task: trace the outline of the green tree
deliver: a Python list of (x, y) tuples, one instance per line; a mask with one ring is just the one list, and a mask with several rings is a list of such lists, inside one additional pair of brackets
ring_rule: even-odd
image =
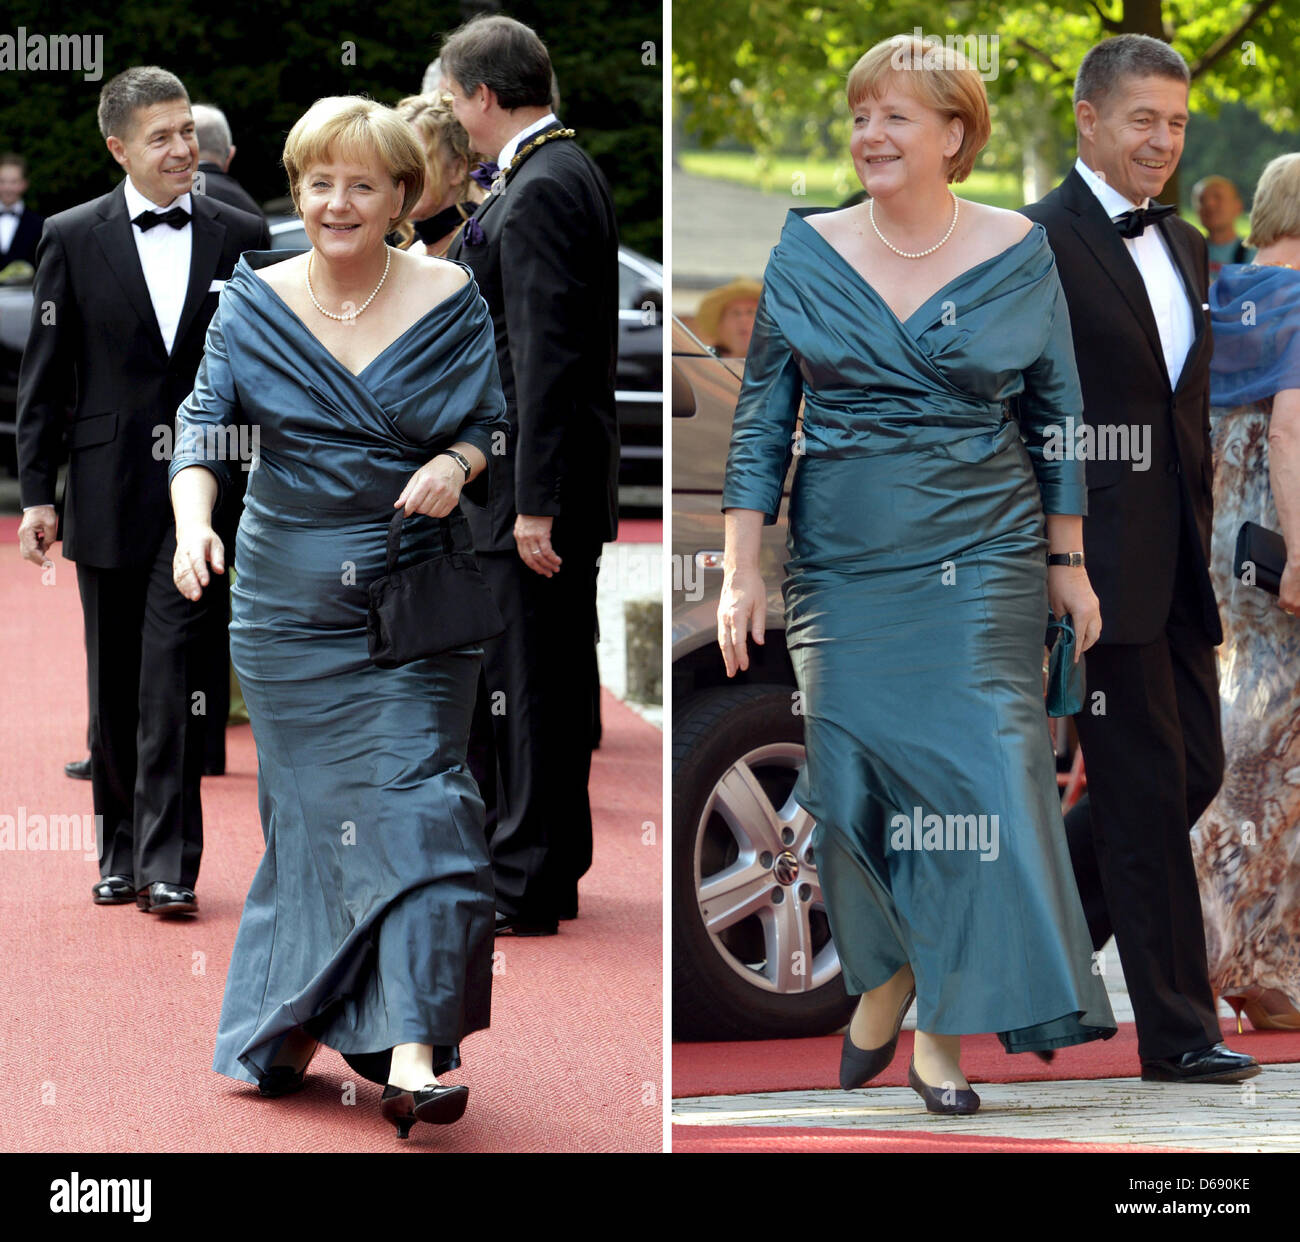
[[(131, 65), (158, 63), (180, 76), (193, 100), (215, 103), (227, 113), (238, 150), (230, 170), (259, 202), (287, 193), (280, 156), (289, 127), (316, 98), (334, 94), (363, 94), (389, 104), (419, 91), (424, 72), (442, 40), (474, 8), (451, 0), (383, 0), (368, 6), (349, 0), (154, 0), (124, 4), (115, 12), (88, 0), (21, 1), (11, 6), (0, 34), (80, 34), (103, 38), (102, 77), (92, 82), (77, 73), (29, 70), (0, 73), (0, 149), (20, 151), (30, 163), (29, 202), (47, 215), (110, 190), (122, 176), (97, 130), (96, 111), (102, 83)], [(591, 0), (587, 3), (494, 5), (536, 28), (552, 52), (563, 101), (563, 119), (574, 127), (612, 186), (623, 241), (658, 258), (662, 252), (661, 130), (662, 26), (659, 3)], [(643, 64), (646, 41), (656, 43), (654, 64)]]
[[(886, 0), (866, 6), (851, 0), (833, 0), (813, 5), (782, 0), (714, 0), (708, 5), (674, 5), (673, 80), (684, 132), (706, 146), (733, 140), (760, 152), (789, 149), (792, 138), (808, 154), (840, 154), (847, 146), (849, 124), (842, 91), (849, 69), (864, 50), (884, 39), (920, 28), (925, 36), (997, 36), (997, 72), (986, 80), (1001, 149), (985, 151), (981, 167), (1005, 166), (1007, 145), (1024, 156), (1028, 180), (1043, 189), (1064, 171), (1075, 141), (1071, 95), (1075, 70), (1088, 48), (1105, 37), (1130, 31), (1165, 39), (1186, 58), (1192, 74), (1190, 108), (1194, 119), (1216, 117), (1224, 103), (1242, 103), (1278, 134), (1295, 130), (1300, 84), (1287, 71), (1300, 46), (1300, 6), (1280, 0), (1090, 0), (1086, 3), (996, 3), (991, 0)], [(1172, 180), (1165, 197), (1179, 194)]]

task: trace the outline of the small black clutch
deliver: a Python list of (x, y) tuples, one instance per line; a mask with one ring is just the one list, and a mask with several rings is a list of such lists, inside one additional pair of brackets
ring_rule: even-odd
[(1077, 664), (1074, 660), (1076, 638), (1071, 615), (1067, 613), (1058, 618), (1049, 617), (1045, 645), (1050, 648), (1046, 702), (1047, 715), (1051, 717), (1061, 717), (1074, 715), (1083, 710), (1085, 694), (1085, 666), (1082, 657)]
[(367, 631), (371, 661), (380, 668), (392, 668), (459, 647), (475, 644), (504, 632), (505, 624), (472, 552), (455, 549), (451, 525), (456, 512), (439, 521), (444, 548), (439, 555), (401, 570), (396, 570), (404, 513), (400, 509), (391, 521), (387, 540), (386, 575), (370, 583)]
[(1285, 541), (1281, 535), (1253, 522), (1244, 522), (1239, 530), (1234, 557), (1234, 574), (1240, 582), (1256, 586), (1273, 595), (1278, 595), (1287, 555)]

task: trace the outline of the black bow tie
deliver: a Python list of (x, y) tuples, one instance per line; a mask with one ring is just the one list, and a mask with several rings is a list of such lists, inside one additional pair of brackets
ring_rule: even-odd
[(158, 224), (165, 223), (176, 229), (183, 228), (190, 220), (190, 215), (183, 208), (175, 207), (163, 212), (145, 211), (134, 218), (132, 223), (140, 227), (142, 231), (147, 231)]
[(1148, 207), (1133, 209), (1122, 214), (1113, 221), (1122, 238), (1133, 238), (1141, 236), (1147, 226), (1177, 211), (1177, 206), (1154, 204)]
[(19, 213), (14, 208), (6, 209), (0, 208), (0, 217), (11, 216), (17, 217)]

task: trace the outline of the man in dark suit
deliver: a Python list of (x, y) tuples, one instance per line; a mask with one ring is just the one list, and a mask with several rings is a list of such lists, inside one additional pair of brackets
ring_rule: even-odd
[(614, 383), (617, 343), (617, 231), (610, 193), (599, 170), (550, 110), (552, 70), (545, 46), (531, 29), (507, 17), (477, 17), (448, 38), (441, 53), (444, 86), (474, 148), (499, 166), (494, 189), (460, 237), (452, 256), (470, 265), (491, 312), (512, 433), (490, 461), (490, 498), (485, 508), (465, 503), (479, 558), (506, 621), (506, 633), (486, 644), (474, 736), (475, 773), (487, 804), (500, 933), (554, 934), (559, 920), (577, 916), (579, 879), (591, 864), (592, 828), (588, 790), (593, 723), (590, 683), (595, 641), (595, 581), (601, 545), (616, 535), (618, 446)]
[(223, 112), (213, 105), (198, 102), (192, 108), (199, 151), (198, 170), (202, 178), (197, 180), (196, 188), (212, 197), (256, 216), (262, 216), (263, 212), (255, 200), (229, 172), (230, 165), (236, 152), (228, 122)]
[(22, 199), (28, 187), (25, 158), (15, 153), (6, 153), (0, 157), (0, 270), (14, 262), (33, 262), (45, 219), (26, 206)]
[[(265, 222), (190, 191), (198, 155), (188, 97), (179, 78), (151, 65), (129, 69), (103, 86), (97, 118), (109, 150), (128, 176), (113, 192), (54, 216), (47, 222), (38, 250), (32, 326), (19, 377), (18, 458), (24, 513), (19, 532), (23, 556), (41, 565), (57, 537), (76, 567), (85, 625), (92, 737), (92, 788), (101, 835), (100, 881), (92, 889), (96, 904), (130, 903), (155, 914), (192, 912), (202, 844), (201, 784), (205, 700), (212, 698), (203, 662), (205, 613), (216, 597), (190, 603), (171, 580), (175, 536), (166, 478), (176, 409), (192, 389), (219, 290), (242, 251), (269, 245)], [(53, 502), (66, 430), (69, 459), (62, 529), (58, 530)]]
[(1210, 340), (1206, 246), (1201, 233), (1152, 201), (1179, 163), (1186, 126), (1189, 72), (1181, 56), (1159, 39), (1124, 34), (1096, 45), (1081, 62), (1074, 93), (1080, 155), (1068, 179), (1023, 213), (1046, 227), (1067, 301), (1092, 448), (1083, 444), (1089, 497), (1081, 552), (1101, 606), (1102, 635), (1087, 656), (1087, 703), (1075, 720), (1086, 764), (1088, 792), (1066, 819), (1074, 869), (1096, 950), (1115, 936), (1136, 1020), (1143, 1080), (1233, 1083), (1260, 1072), (1255, 1059), (1224, 1047), (1208, 977), (1204, 928), (1188, 832), (1218, 790), (1223, 774), (1215, 645), (1223, 639), (1207, 566), (1211, 533), (1211, 458), (1208, 419)]

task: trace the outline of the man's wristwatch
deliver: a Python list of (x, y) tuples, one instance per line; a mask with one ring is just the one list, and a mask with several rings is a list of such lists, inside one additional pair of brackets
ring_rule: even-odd
[(449, 456), (458, 463), (464, 472), (467, 481), (472, 469), (471, 465), (467, 458), (459, 452), (453, 449), (441, 450), (438, 456), (445, 455)]
[(1084, 567), (1084, 554), (1080, 552), (1065, 553), (1049, 554), (1047, 558), (1047, 565), (1054, 566)]

